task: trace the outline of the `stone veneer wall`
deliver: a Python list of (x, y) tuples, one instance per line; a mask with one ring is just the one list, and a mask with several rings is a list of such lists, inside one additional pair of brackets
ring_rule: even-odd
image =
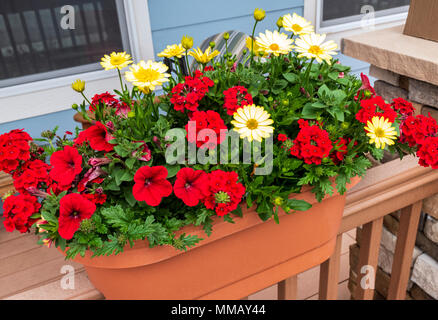
[[(407, 299), (422, 300), (438, 300), (438, 194), (424, 200), (423, 207), (416, 240), (416, 246), (414, 250), (410, 279), (407, 294)], [(413, 103), (416, 109), (416, 114), (430, 115), (438, 120), (438, 87), (428, 83), (405, 77), (371, 65), (370, 75), (378, 79), (374, 84), (376, 92), (389, 102), (398, 97), (406, 99)], [(376, 273), (375, 299), (385, 299), (388, 291), (393, 258), (395, 249), (396, 237), (399, 225), (399, 211), (385, 217), (379, 256), (378, 269)], [(350, 247), (350, 272), (349, 287), (353, 300), (356, 284), (356, 274), (361, 238), (361, 228), (357, 228), (357, 243)]]

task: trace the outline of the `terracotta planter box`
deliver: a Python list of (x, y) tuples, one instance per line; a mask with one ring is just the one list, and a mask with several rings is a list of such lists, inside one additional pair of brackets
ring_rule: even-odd
[[(197, 246), (185, 252), (178, 251), (172, 247), (147, 247), (146, 241), (137, 242), (133, 248), (128, 248), (120, 255), (91, 258), (91, 252), (83, 258), (79, 256), (74, 260), (84, 265), (90, 280), (107, 299), (239, 299), (320, 264), (329, 258), (333, 251), (345, 204), (345, 195), (336, 194), (318, 203), (309, 190), (293, 197), (303, 199), (314, 205), (310, 210), (287, 215), (283, 212), (279, 213), (280, 225), (271, 220), (263, 223), (253, 208), (249, 209), (243, 206), (243, 218), (235, 218), (235, 225), (216, 218), (214, 222), (212, 235), (208, 238), (200, 227), (185, 227), (181, 232), (198, 235), (204, 238)], [(359, 178), (355, 178), (349, 188), (359, 182)]]

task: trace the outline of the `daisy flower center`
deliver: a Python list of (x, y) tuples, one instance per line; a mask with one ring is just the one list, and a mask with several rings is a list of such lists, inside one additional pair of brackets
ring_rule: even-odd
[(119, 65), (123, 63), (124, 62), (123, 58), (122, 58), (118, 56), (115, 56), (111, 57), (110, 61), (112, 65)]
[(274, 43), (270, 45), (269, 48), (274, 51), (278, 51), (280, 48), (278, 44)]
[(296, 24), (295, 24), (291, 26), (293, 27), (292, 28), (295, 32), (299, 32), (303, 30), (303, 29), (300, 25)]
[(248, 129), (253, 130), (257, 129), (259, 125), (257, 120), (253, 119), (251, 119), (247, 121), (246, 125)]
[(384, 130), (380, 128), (376, 128), (374, 132), (374, 135), (375, 133), (376, 137), (381, 138), (385, 137), (385, 132)]
[(323, 53), (323, 52), (319, 46), (313, 45), (309, 48), (308, 52), (312, 54), (319, 55)]
[(138, 71), (134, 72), (134, 75), (138, 81), (143, 82), (151, 82), (159, 79), (160, 78), (160, 74), (158, 71), (151, 69), (146, 69), (140, 68)]

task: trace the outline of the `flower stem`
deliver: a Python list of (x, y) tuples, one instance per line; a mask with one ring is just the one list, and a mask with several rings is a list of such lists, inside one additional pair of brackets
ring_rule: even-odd
[(117, 68), (119, 78), (121, 86), (122, 92), (124, 92), (123, 82), (122, 79), (120, 69)]
[(316, 58), (312, 58), (310, 63), (308, 65), (306, 70), (305, 79), (305, 87), (307, 87), (309, 81), (310, 73), (313, 63), (315, 59)]
[(251, 39), (251, 56), (250, 65), (252, 65), (254, 56), (254, 38), (256, 27), (258, 23), (258, 22), (256, 19), (253, 29)]
[(89, 105), (91, 105), (91, 103), (88, 99), (84, 94), (85, 93), (81, 92), (82, 95)]
[(187, 69), (190, 76), (192, 76), (192, 75), (189, 64), (188, 55), (188, 50), (186, 50), (185, 58), (186, 62)]

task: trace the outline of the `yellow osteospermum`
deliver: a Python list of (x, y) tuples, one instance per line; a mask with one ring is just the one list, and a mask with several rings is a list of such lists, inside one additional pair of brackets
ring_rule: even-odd
[(72, 83), (72, 89), (79, 93), (82, 93), (85, 89), (85, 82), (79, 79)]
[(288, 38), (286, 34), (276, 31), (272, 32), (268, 30), (264, 33), (259, 33), (259, 37), (256, 38), (256, 43), (260, 48), (262, 50), (266, 53), (271, 53), (277, 56), (281, 54), (287, 54), (292, 50), (293, 46), (292, 47), (293, 40)]
[(263, 138), (267, 138), (274, 132), (274, 127), (270, 126), (274, 121), (270, 118), (270, 114), (265, 111), (263, 107), (252, 105), (247, 105), (243, 107), (238, 109), (234, 114), (234, 120), (230, 122), (234, 125), (234, 130), (240, 134), (240, 138), (243, 139), (247, 138), (250, 142), (254, 140), (261, 142)]
[(367, 135), (370, 139), (369, 144), (375, 144), (376, 148), (384, 149), (386, 145), (392, 145), (395, 143), (393, 140), (397, 139), (397, 134), (394, 127), (392, 127), (392, 124), (387, 118), (381, 117), (376, 116), (372, 118), (372, 120), (367, 122), (365, 129), (367, 131)]
[(118, 69), (120, 70), (126, 67), (132, 63), (131, 56), (125, 52), (120, 52), (118, 53), (114, 52), (109, 55), (105, 55), (101, 60), (102, 60), (101, 65), (105, 70)]
[(190, 51), (188, 54), (195, 58), (195, 60), (199, 63), (203, 64), (207, 64), (210, 61), (215, 57), (221, 53), (217, 50), (211, 52), (211, 47), (208, 47), (205, 52), (202, 52), (200, 48), (198, 47), (197, 49), (193, 49), (193, 51)]
[(175, 45), (170, 45), (166, 47), (167, 48), (157, 55), (159, 57), (163, 57), (170, 58), (174, 57), (181, 58), (183, 54), (184, 56), (185, 50), (181, 44), (173, 44)]
[(168, 67), (164, 64), (160, 62), (155, 62), (148, 60), (147, 62), (141, 61), (137, 64), (130, 67), (130, 71), (126, 72), (125, 76), (126, 80), (130, 82), (144, 92), (153, 91), (156, 86), (160, 86), (165, 82), (169, 81), (170, 74), (166, 73)]
[(324, 60), (329, 64), (331, 64), (332, 55), (336, 55), (338, 53), (335, 51), (338, 47), (336, 43), (332, 40), (325, 42), (326, 36), (325, 34), (322, 35), (314, 33), (303, 35), (300, 38), (296, 39), (296, 43), (295, 50), (299, 53), (298, 58), (305, 57), (310, 59), (314, 58), (320, 63)]
[(257, 7), (254, 11), (254, 19), (257, 21), (262, 21), (264, 19), (266, 15), (265, 10), (258, 8)]
[(293, 33), (299, 35), (309, 34), (314, 32), (314, 28), (311, 23), (311, 22), (298, 15), (295, 12), (292, 17), (289, 13), (283, 17), (282, 23), (285, 30)]

